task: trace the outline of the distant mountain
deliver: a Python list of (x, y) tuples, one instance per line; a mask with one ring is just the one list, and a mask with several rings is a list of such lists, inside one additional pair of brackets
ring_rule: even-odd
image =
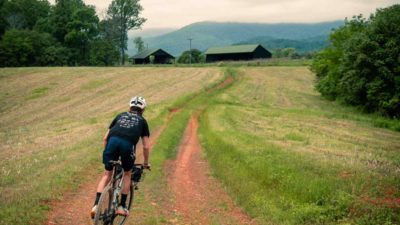
[[(203, 51), (210, 47), (217, 46), (230, 45), (235, 43), (244, 42), (261, 37), (269, 37), (272, 39), (303, 40), (320, 36), (327, 36), (333, 28), (337, 28), (343, 24), (343, 21), (334, 21), (332, 22), (328, 22), (308, 24), (292, 23), (269, 24), (255, 23), (231, 23), (209, 22), (201, 22), (192, 24), (175, 31), (162, 35), (148, 38), (144, 38), (145, 43), (149, 45), (149, 48), (161, 48), (176, 56), (180, 55), (184, 51), (189, 49), (189, 37), (193, 38), (192, 44), (192, 48), (196, 48)], [(132, 44), (128, 50), (128, 52), (132, 55), (135, 51)], [(130, 39), (129, 44), (132, 42)]]
[(146, 29), (134, 30), (129, 32), (128, 36), (132, 39), (139, 36), (143, 38), (153, 37), (163, 35), (177, 30), (179, 29), (173, 28), (148, 28), (150, 29)]
[(295, 48), (297, 52), (302, 53), (307, 52), (311, 52), (320, 50), (328, 45), (328, 35), (321, 35), (319, 36), (311, 37), (311, 38), (295, 40), (287, 39), (278, 39), (267, 36), (268, 37), (257, 37), (236, 43), (233, 45), (248, 44), (261, 44), (269, 50), (280, 48)]

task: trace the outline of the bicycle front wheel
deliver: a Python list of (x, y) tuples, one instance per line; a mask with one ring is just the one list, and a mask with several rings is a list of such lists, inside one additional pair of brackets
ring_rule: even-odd
[(112, 202), (113, 194), (110, 186), (108, 184), (103, 191), (99, 200), (97, 209), (94, 220), (94, 225), (108, 225), (112, 224), (112, 220), (114, 212), (113, 211), (112, 206)]
[[(133, 201), (134, 191), (132, 184), (130, 187), (130, 190), (127, 197), (127, 201), (126, 204), (129, 211), (130, 209)], [(128, 217), (126, 216), (115, 215), (115, 217), (113, 223), (114, 224), (119, 225), (123, 225), (126, 221)]]

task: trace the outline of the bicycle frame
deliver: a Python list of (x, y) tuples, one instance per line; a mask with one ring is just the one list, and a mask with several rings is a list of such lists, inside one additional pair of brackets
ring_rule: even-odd
[(111, 190), (113, 194), (112, 201), (112, 203), (113, 207), (111, 207), (112, 211), (112, 221), (114, 220), (116, 216), (115, 211), (117, 209), (119, 201), (118, 197), (119, 197), (122, 190), (123, 182), (123, 178), (122, 180), (123, 175), (123, 171), (121, 166), (122, 165), (118, 164), (115, 166), (114, 167), (112, 179), (110, 182), (111, 186)]
[[(106, 198), (109, 197), (108, 202), (103, 202), (107, 204), (106, 205), (104, 211), (99, 211), (104, 209), (99, 207), (98, 212), (96, 212), (95, 221), (95, 225), (99, 224), (108, 225), (114, 224), (115, 220), (117, 219), (119, 225), (123, 225), (127, 217), (119, 217), (115, 214), (119, 204), (119, 197), (121, 193), (123, 185), (123, 175), (124, 173), (120, 161), (110, 161), (113, 165), (113, 169), (112, 176), (110, 182), (106, 186), (99, 201), (102, 202), (102, 197)], [(128, 200), (128, 209), (130, 209), (133, 201), (134, 192), (138, 189), (138, 183), (142, 180), (142, 176), (144, 168), (143, 164), (135, 164), (136, 169), (133, 171), (131, 179), (130, 196)], [(134, 178), (133, 174), (139, 174), (136, 180), (132, 178)]]

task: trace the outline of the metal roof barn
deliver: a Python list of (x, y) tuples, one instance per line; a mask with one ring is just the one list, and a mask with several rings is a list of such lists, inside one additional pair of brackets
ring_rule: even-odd
[(260, 59), (271, 58), (272, 54), (265, 48), (262, 45), (257, 44), (253, 45), (239, 45), (220, 47), (216, 47), (210, 48), (205, 52), (206, 56), (206, 61), (211, 62), (229, 60), (237, 61), (238, 60), (249, 60)]
[(134, 65), (135, 64), (146, 64), (150, 63), (150, 56), (154, 56), (154, 64), (167, 64), (172, 62), (170, 61), (176, 58), (162, 49), (147, 49), (139, 53), (132, 57)]

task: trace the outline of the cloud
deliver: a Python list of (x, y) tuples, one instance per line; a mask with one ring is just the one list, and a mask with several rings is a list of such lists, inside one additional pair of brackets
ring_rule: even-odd
[(200, 0), (141, 0), (145, 10), (143, 14), (148, 19), (146, 27), (180, 27), (194, 22), (203, 21), (226, 21), (249, 22), (268, 22), (272, 23), (281, 22), (319, 22), (333, 20), (342, 20), (347, 17), (351, 17), (354, 15), (363, 14), (367, 16), (378, 8), (389, 6), (400, 1), (392, 0)]
[[(223, 21), (273, 23), (280, 22), (318, 22), (334, 20), (342, 20), (346, 17), (361, 14), (368, 16), (378, 8), (386, 7), (400, 2), (399, 0), (141, 0), (140, 2), (144, 9), (142, 16), (148, 19), (143, 28), (166, 27), (173, 27), (178, 28), (195, 22), (204, 21)], [(95, 5), (98, 13), (105, 11), (112, 0), (85, 0), (86, 4)]]

